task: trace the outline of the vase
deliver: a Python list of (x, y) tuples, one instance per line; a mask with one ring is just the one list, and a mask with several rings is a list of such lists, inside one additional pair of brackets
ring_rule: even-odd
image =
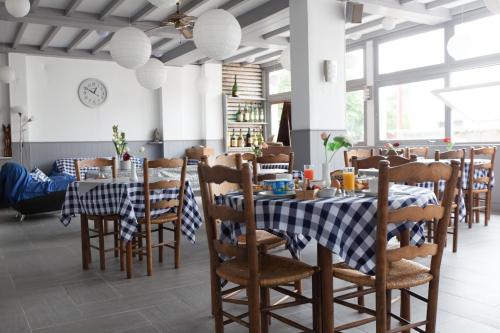
[(137, 182), (138, 180), (137, 169), (135, 164), (133, 163), (131, 163), (131, 168), (130, 177), (129, 179), (134, 182)]
[(326, 188), (331, 186), (330, 167), (329, 163), (322, 163), (322, 179), (325, 183)]
[(131, 168), (131, 161), (129, 160), (125, 161), (121, 160), (120, 163), (120, 170), (130, 170)]

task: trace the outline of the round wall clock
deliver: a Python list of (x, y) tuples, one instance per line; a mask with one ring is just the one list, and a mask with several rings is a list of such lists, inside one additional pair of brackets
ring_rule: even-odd
[(81, 82), (79, 86), (78, 93), (80, 101), (86, 106), (92, 108), (96, 107), (103, 104), (107, 98), (107, 89), (105, 85), (100, 81), (96, 79), (90, 78)]

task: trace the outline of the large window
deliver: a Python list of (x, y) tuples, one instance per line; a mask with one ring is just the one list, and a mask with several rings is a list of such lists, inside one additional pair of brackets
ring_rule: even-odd
[(488, 17), (460, 24), (456, 25), (455, 28), (456, 44), (453, 46), (456, 50), (454, 54), (455, 59), (458, 60), (488, 55), (496, 53), (500, 53), (500, 43), (496, 42), (496, 32), (500, 31), (500, 21), (497, 15), (493, 15)]
[(346, 98), (346, 125), (348, 134), (353, 138), (355, 142), (363, 142), (365, 138), (365, 129), (364, 118), (365, 111), (364, 104), (364, 90), (355, 90), (347, 93)]
[(444, 63), (445, 58), (444, 43), (444, 29), (438, 29), (427, 32), (386, 42), (379, 45), (379, 50), (378, 54), (379, 60), (379, 74), (383, 74)]
[(291, 91), (291, 75), (289, 71), (284, 69), (273, 71), (269, 73), (269, 94), (271, 95), (289, 92)]
[(353, 51), (346, 53), (346, 60), (345, 64), (346, 80), (349, 81), (354, 80), (358, 80), (364, 78), (364, 74), (365, 70), (364, 65), (364, 49), (358, 49)]
[(445, 109), (444, 105), (437, 97), (433, 95), (432, 91), (444, 88), (444, 78), (424, 81), (387, 86), (379, 88), (379, 132), (381, 140), (425, 140), (443, 138), (445, 135)]

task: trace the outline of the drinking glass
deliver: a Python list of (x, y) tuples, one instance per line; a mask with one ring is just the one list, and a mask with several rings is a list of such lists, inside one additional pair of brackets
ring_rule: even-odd
[(310, 180), (314, 180), (314, 166), (312, 165), (305, 165), (304, 168), (304, 178)]
[(343, 169), (343, 180), (344, 190), (346, 194), (350, 196), (354, 195), (355, 189), (355, 171), (353, 167), (347, 167)]

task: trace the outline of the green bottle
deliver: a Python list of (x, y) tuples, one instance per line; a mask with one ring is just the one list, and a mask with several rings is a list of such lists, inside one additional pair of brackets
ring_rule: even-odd
[(237, 97), (239, 96), (238, 92), (237, 75), (235, 74), (233, 87), (232, 88), (232, 97)]
[(242, 112), (240, 104), (238, 104), (238, 110), (236, 114), (236, 121), (239, 122), (243, 122), (244, 118), (244, 116)]

